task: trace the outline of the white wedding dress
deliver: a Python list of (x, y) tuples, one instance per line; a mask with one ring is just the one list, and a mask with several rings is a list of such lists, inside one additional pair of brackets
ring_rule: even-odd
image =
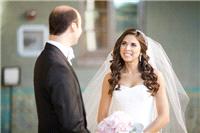
[(111, 104), (109, 112), (109, 115), (117, 111), (121, 111), (124, 112), (131, 117), (132, 121), (136, 124), (142, 124), (145, 129), (154, 119), (155, 117), (155, 104), (154, 97), (148, 92), (148, 88), (144, 85), (143, 84), (139, 84), (132, 87), (129, 87), (124, 85), (120, 85), (120, 90), (115, 90), (113, 93)]
[[(156, 69), (162, 73), (165, 80), (166, 86), (166, 90), (169, 101), (170, 111), (170, 123), (164, 128), (162, 130), (163, 133), (187, 133), (185, 122), (185, 116), (184, 116), (187, 105), (189, 101), (189, 98), (175, 73), (171, 65), (170, 59), (168, 57), (161, 44), (153, 40), (140, 31), (139, 32), (144, 36), (148, 46), (147, 54), (149, 57), (149, 62), (155, 70)], [(156, 112), (155, 100), (148, 91), (147, 87), (142, 84), (140, 84), (132, 87), (128, 87), (124, 85), (121, 85), (119, 90), (114, 91), (109, 112), (109, 115), (116, 111), (123, 111), (128, 114), (132, 118), (135, 123), (141, 123), (145, 127), (149, 125), (156, 117), (157, 111)], [(110, 66), (112, 58), (112, 52), (110, 52), (107, 57), (105, 61), (101, 66), (92, 79), (91, 79), (84, 92), (83, 95), (84, 102), (87, 115), (88, 128), (90, 129), (91, 133), (94, 133), (97, 126), (97, 122), (96, 122), (98, 111), (99, 104), (101, 96), (103, 80), (106, 74), (110, 72)]]

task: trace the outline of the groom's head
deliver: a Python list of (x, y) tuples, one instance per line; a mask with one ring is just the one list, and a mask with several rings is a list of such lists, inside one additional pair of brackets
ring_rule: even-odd
[(81, 18), (80, 15), (77, 10), (69, 6), (63, 5), (59, 6), (56, 6), (58, 7), (54, 8), (49, 17), (49, 27), (50, 35), (54, 35), (59, 36), (67, 32), (68, 34), (72, 34), (71, 35), (76, 42), (77, 42), (82, 32), (81, 22)]

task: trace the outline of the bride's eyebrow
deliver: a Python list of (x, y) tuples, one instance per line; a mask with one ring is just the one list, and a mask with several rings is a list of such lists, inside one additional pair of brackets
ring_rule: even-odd
[(122, 43), (126, 43), (128, 42), (123, 40)]
[(132, 42), (130, 43), (132, 44), (136, 44), (138, 43)]
[[(130, 42), (130, 44), (138, 44), (135, 42)], [(129, 43), (126, 41), (122, 41), (122, 43)]]

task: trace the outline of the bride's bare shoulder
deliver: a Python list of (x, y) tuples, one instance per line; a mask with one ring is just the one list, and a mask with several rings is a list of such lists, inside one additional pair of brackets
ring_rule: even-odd
[(111, 73), (108, 73), (104, 76), (103, 85), (104, 88), (109, 88), (110, 84), (109, 83), (109, 79), (111, 79)]
[(102, 95), (105, 96), (109, 96), (108, 92), (109, 92), (110, 87), (109, 80), (111, 77), (111, 73), (107, 73), (104, 78), (102, 88), (102, 92), (103, 90)]
[(154, 73), (158, 76), (158, 78), (162, 76), (162, 72), (158, 71), (160, 70), (154, 69)]
[(104, 78), (105, 79), (110, 79), (111, 77), (111, 72), (110, 72), (106, 74)]
[(162, 72), (161, 72), (158, 70), (154, 70), (154, 73), (158, 76), (158, 80), (157, 80), (159, 84), (165, 85), (164, 77), (163, 76)]

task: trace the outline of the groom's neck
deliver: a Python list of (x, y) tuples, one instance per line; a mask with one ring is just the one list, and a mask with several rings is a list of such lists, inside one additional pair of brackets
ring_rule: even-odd
[(72, 42), (70, 38), (71, 37), (68, 37), (60, 35), (59, 36), (57, 35), (49, 35), (49, 40), (55, 41), (61, 43), (63, 45), (71, 47), (73, 43)]

